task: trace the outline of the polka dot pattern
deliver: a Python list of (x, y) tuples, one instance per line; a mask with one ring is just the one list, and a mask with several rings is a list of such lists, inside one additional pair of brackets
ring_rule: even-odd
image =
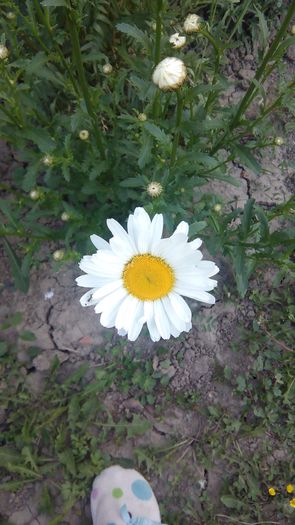
[(121, 488), (117, 487), (112, 490), (112, 496), (116, 499), (118, 499), (122, 497), (123, 495), (123, 490)]
[(141, 500), (146, 501), (150, 500), (152, 497), (152, 491), (148, 483), (144, 480), (138, 479), (132, 483), (131, 488), (133, 493), (137, 498)]

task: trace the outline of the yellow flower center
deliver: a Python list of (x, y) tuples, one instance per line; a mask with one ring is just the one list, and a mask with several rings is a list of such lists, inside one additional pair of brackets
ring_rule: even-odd
[(123, 278), (124, 286), (130, 294), (143, 301), (153, 301), (161, 298), (167, 295), (173, 287), (175, 280), (174, 271), (162, 258), (152, 255), (148, 254), (136, 255), (125, 265), (123, 272)]

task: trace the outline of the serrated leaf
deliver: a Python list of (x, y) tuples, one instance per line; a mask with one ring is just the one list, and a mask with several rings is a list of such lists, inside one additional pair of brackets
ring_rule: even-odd
[(147, 136), (145, 133), (143, 136), (144, 141), (142, 146), (140, 152), (138, 160), (138, 167), (142, 169), (150, 161), (151, 157), (152, 144), (152, 140), (151, 136)]
[(121, 32), (130, 36), (136, 40), (144, 44), (146, 39), (145, 33), (136, 26), (125, 23), (120, 23), (116, 25), (116, 28)]
[(153, 123), (149, 122), (145, 122), (144, 125), (144, 129), (150, 133), (155, 139), (161, 143), (166, 144), (166, 145), (170, 143), (170, 137), (159, 127)]
[(243, 164), (250, 169), (256, 174), (260, 174), (261, 170), (261, 166), (260, 164), (251, 152), (249, 148), (247, 146), (239, 145), (235, 145), (233, 149), (234, 149), (234, 151), (235, 155), (239, 157), (242, 164)]
[(262, 208), (256, 205), (255, 208), (255, 213), (259, 221), (259, 225), (260, 235), (261, 241), (265, 241), (269, 239), (269, 229), (268, 220), (266, 215), (262, 209)]
[(145, 181), (144, 177), (140, 176), (133, 178), (128, 178), (124, 180), (120, 183), (120, 186), (130, 188), (142, 187), (141, 188), (145, 185)]
[(3, 241), (5, 250), (9, 260), (10, 264), (11, 271), (15, 282), (15, 286), (24, 293), (27, 293), (29, 286), (29, 278), (28, 274), (23, 274), (20, 261), (14, 250), (8, 240), (4, 236)]
[(27, 129), (26, 132), (26, 138), (30, 140), (36, 144), (43, 153), (46, 153), (51, 151), (55, 148), (56, 144), (55, 143), (46, 130), (41, 128), (37, 128), (33, 129)]

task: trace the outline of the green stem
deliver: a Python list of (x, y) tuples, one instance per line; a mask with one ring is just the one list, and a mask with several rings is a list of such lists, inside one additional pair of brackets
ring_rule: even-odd
[(86, 106), (89, 115), (92, 121), (93, 127), (94, 132), (98, 148), (103, 159), (106, 159), (101, 132), (97, 124), (97, 116), (93, 108), (84, 69), (77, 28), (75, 19), (72, 15), (71, 11), (68, 10), (67, 12), (69, 32), (70, 32), (73, 50), (73, 59), (75, 63), (79, 79), (80, 86)]
[(182, 116), (183, 105), (183, 101), (179, 90), (177, 90), (176, 93), (177, 97), (176, 118), (176, 129), (174, 137), (171, 155), (171, 159), (170, 166), (173, 166), (175, 162), (176, 158), (178, 145), (179, 143), (180, 131), (180, 127)]
[(155, 66), (159, 63), (160, 59), (161, 49), (161, 38), (162, 24), (161, 13), (163, 4), (163, 0), (157, 0), (156, 22), (156, 32), (155, 47), (154, 58)]
[(248, 9), (249, 5), (251, 4), (252, 0), (248, 0), (245, 4), (239, 16), (231, 33), (227, 41), (227, 45), (231, 41), (237, 30), (239, 25)]
[[(223, 144), (224, 140), (234, 128), (238, 126), (241, 118), (250, 104), (257, 89), (257, 85), (263, 77), (267, 65), (272, 59), (290, 23), (295, 12), (295, 0), (293, 1), (288, 10), (285, 18), (280, 28), (277, 33), (275, 38), (264, 58), (261, 64), (257, 70), (253, 80), (252, 80), (248, 89), (240, 104), (238, 110), (221, 139), (214, 145), (211, 151), (213, 155), (220, 147)], [(265, 81), (266, 76), (264, 78)]]
[[(156, 21), (156, 33), (154, 53), (154, 63), (155, 67), (159, 62), (160, 60), (161, 48), (161, 40), (162, 22), (161, 15), (163, 0), (157, 0)], [(158, 118), (160, 111), (160, 93), (157, 89), (154, 99), (153, 104), (153, 118)]]
[[(215, 55), (215, 61), (213, 77), (212, 81), (212, 85), (215, 85), (217, 80), (217, 74), (219, 69), (220, 63), (220, 58), (221, 52), (215, 40), (209, 32), (203, 29), (200, 32), (212, 45), (214, 49)], [(208, 96), (207, 99), (205, 106), (205, 110), (208, 111), (209, 108), (214, 97), (214, 93), (211, 91)]]

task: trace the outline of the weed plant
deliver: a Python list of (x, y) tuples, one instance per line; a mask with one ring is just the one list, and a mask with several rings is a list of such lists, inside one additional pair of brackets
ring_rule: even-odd
[[(271, 152), (278, 145), (272, 115), (283, 113), (286, 121), (294, 109), (292, 100), (293, 82), (282, 82), (272, 100), (268, 99), (263, 85), (271, 73), (281, 65), (282, 57), (295, 38), (291, 33), (291, 24), (295, 9), (293, 1), (283, 13), (279, 1), (274, 8), (270, 2), (171, 2), (160, 0), (153, 2), (134, 2), (67, 0), (29, 0), (25, 2), (1, 0), (1, 43), (7, 57), (0, 60), (1, 135), (17, 152), (17, 166), (1, 184), (1, 235), (17, 286), (25, 292), (29, 287), (29, 268), (40, 260), (39, 251), (44, 241), (52, 250), (52, 240), (59, 246), (58, 259), (65, 261), (76, 260), (90, 249), (88, 238), (92, 232), (104, 233), (106, 217), (124, 218), (136, 205), (144, 205), (149, 212), (164, 211), (168, 230), (178, 221), (187, 218), (192, 225), (191, 236), (200, 232), (208, 240), (211, 252), (219, 251), (231, 261), (240, 294), (245, 294), (250, 276), (256, 267), (269, 261), (292, 266), (289, 256), (294, 248), (293, 231), (273, 219), (292, 220), (293, 201), (270, 210), (264, 210), (251, 199), (243, 209), (233, 206), (217, 214), (215, 205), (224, 204), (220, 196), (202, 190), (202, 186), (212, 180), (223, 181), (224, 185), (241, 183), (227, 173), (230, 163), (235, 162), (259, 176), (262, 171), (261, 161), (266, 147)], [(254, 37), (259, 66), (241, 101), (234, 105), (222, 105), (221, 97), (232, 84), (223, 72), (228, 53), (242, 43), (248, 48)], [(178, 91), (161, 92), (152, 82), (153, 69), (165, 56), (176, 56), (184, 61), (188, 69), (188, 79)], [(187, 44), (181, 50), (170, 47), (169, 36), (182, 28), (184, 18), (195, 7), (204, 19), (198, 31), (187, 36)], [(247, 119), (247, 110), (258, 97), (263, 101), (255, 119)], [(159, 182), (164, 190), (157, 197), (149, 195), (147, 189), (150, 182)]]

